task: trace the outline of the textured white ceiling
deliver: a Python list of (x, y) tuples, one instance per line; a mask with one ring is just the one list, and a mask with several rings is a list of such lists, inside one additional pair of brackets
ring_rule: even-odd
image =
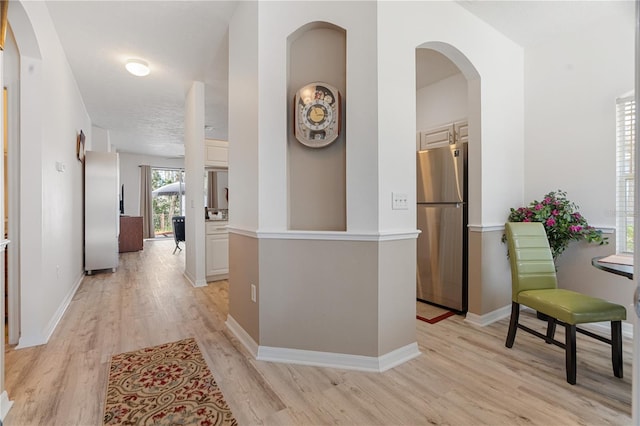
[[(215, 128), (205, 132), (205, 137), (227, 139), (228, 81), (228, 23), (238, 1), (116, 1), (50, 1), (46, 2), (92, 121), (94, 125), (109, 130), (112, 144), (121, 151), (173, 157), (184, 155), (183, 135), (185, 95), (193, 81), (205, 81), (205, 124)], [(529, 47), (562, 33), (584, 31), (600, 17), (615, 14), (622, 16), (634, 13), (634, 0), (614, 1), (516, 1), (460, 0), (459, 4), (522, 46)], [(417, 80), (418, 87), (453, 74), (452, 64), (430, 52), (422, 52), (419, 56), (421, 73)], [(124, 62), (130, 57), (139, 57), (149, 62), (152, 72), (147, 78), (134, 77), (125, 71)]]
[(546, 0), (533, 1), (519, 0), (504, 0), (500, 1), (486, 0), (460, 0), (456, 2), (523, 47), (532, 47), (541, 42), (548, 41), (561, 34), (576, 33), (583, 31), (588, 31), (588, 27), (602, 18), (616, 16), (623, 18), (627, 16), (633, 16), (635, 12), (635, 2), (631, 0), (564, 0), (560, 1)]
[[(228, 23), (236, 2), (218, 1), (48, 1), (47, 5), (94, 125), (109, 130), (111, 143), (119, 150), (172, 157), (184, 154), (183, 136), (185, 96), (193, 81), (205, 81), (205, 124), (214, 127), (204, 136), (223, 139), (227, 138)], [(128, 58), (143, 58), (151, 66), (151, 74), (146, 77), (136, 77), (125, 71), (124, 64)]]

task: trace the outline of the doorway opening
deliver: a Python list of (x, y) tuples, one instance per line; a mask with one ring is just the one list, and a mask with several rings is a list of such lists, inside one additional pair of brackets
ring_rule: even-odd
[(154, 231), (154, 237), (162, 236), (167, 237), (173, 236), (172, 218), (176, 216), (185, 216), (185, 174), (184, 169), (158, 168), (152, 168), (152, 204)]
[(4, 254), (5, 310), (5, 344), (12, 345), (17, 345), (20, 339), (21, 329), (20, 232), (20, 188), (21, 184), (20, 175), (20, 94), (20, 54), (12, 27), (8, 25), (3, 56), (3, 84), (3, 145), (4, 157), (3, 168), (4, 190), (4, 240), (11, 242), (5, 246)]
[[(468, 222), (467, 148), (468, 142), (468, 93), (467, 80), (458, 67), (445, 55), (435, 50), (419, 47), (416, 51), (416, 148), (417, 228), (421, 230), (417, 243), (417, 275), (416, 292), (418, 301), (441, 307), (460, 313), (466, 313), (468, 306), (468, 269), (467, 265), (468, 241), (466, 229)], [(422, 307), (418, 303), (417, 312)]]

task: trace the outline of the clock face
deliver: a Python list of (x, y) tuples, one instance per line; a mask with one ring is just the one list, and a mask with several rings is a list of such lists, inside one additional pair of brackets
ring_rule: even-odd
[(295, 135), (298, 140), (305, 145), (314, 148), (318, 148), (326, 146), (333, 142), (338, 138), (340, 129), (340, 100), (339, 93), (336, 88), (325, 83), (312, 83), (303, 87), (296, 93), (294, 118), (295, 126)]

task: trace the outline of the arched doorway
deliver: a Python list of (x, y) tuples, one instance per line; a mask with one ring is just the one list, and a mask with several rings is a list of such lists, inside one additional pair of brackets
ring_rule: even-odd
[[(457, 240), (436, 248), (440, 253), (426, 253), (419, 247), (434, 247), (430, 242), (421, 245), (421, 239), (427, 240), (429, 232), (423, 232), (418, 240), (418, 298), (462, 312), (477, 309), (479, 289), (481, 285), (477, 274), (471, 273), (470, 266), (480, 263), (474, 258), (478, 253), (469, 250), (468, 223), (479, 222), (481, 181), (480, 167), (480, 76), (476, 69), (466, 57), (452, 45), (440, 42), (428, 42), (416, 47), (416, 151), (429, 147), (446, 146), (452, 143), (466, 145), (467, 167), (459, 176), (466, 177), (459, 187), (462, 203), (454, 203), (454, 209), (438, 209), (438, 227), (448, 227), (448, 234), (454, 227)], [(425, 282), (420, 279), (421, 263), (440, 257), (438, 277)], [(436, 213), (426, 205), (419, 206), (418, 221)], [(427, 267), (426, 275), (435, 276), (434, 271)], [(424, 209), (424, 214), (420, 215), (420, 208)], [(426, 225), (418, 223), (418, 228)], [(422, 197), (418, 193), (418, 202)], [(436, 217), (431, 217), (432, 224)], [(423, 185), (417, 184), (419, 190)]]
[[(6, 236), (10, 241), (7, 247), (6, 280), (8, 324), (8, 342), (13, 345), (19, 343), (25, 313), (23, 302), (27, 296), (21, 299), (22, 283), (36, 275), (39, 269), (20, 261), (28, 257), (24, 253), (41, 252), (39, 239), (33, 237), (28, 245), (23, 242), (34, 234), (29, 230), (25, 239), (25, 229), (33, 219), (33, 215), (41, 213), (41, 197), (27, 197), (21, 198), (20, 194), (36, 194), (41, 192), (39, 179), (41, 171), (40, 162), (32, 160), (41, 154), (33, 146), (28, 149), (24, 142), (37, 140), (41, 131), (40, 112), (38, 94), (41, 87), (41, 76), (34, 71), (34, 66), (41, 61), (40, 52), (32, 25), (21, 2), (11, 2), (8, 9), (8, 28), (5, 48), (2, 54), (2, 86), (7, 95), (6, 110), (3, 114), (5, 119), (7, 150), (7, 173), (2, 175), (2, 183), (6, 193)], [(4, 349), (5, 339), (0, 347), (2, 354), (0, 365), (0, 418), (4, 418), (12, 403), (4, 386)], [(27, 158), (19, 153), (26, 149), (33, 157)], [(23, 174), (33, 178), (33, 180), (23, 178)], [(38, 294), (31, 294), (27, 297), (34, 298)], [(30, 215), (24, 215), (24, 211), (31, 211)]]
[(20, 248), (19, 225), (19, 186), (20, 172), (19, 135), (18, 131), (20, 110), (19, 106), (20, 84), (20, 61), (18, 48), (12, 29), (8, 28), (3, 57), (3, 86), (6, 98), (4, 115), (5, 125), (5, 163), (4, 184), (5, 196), (4, 200), (5, 234), (10, 243), (6, 250), (5, 276), (6, 280), (6, 310), (7, 344), (14, 345), (18, 343), (20, 328), (20, 317), (19, 252)]

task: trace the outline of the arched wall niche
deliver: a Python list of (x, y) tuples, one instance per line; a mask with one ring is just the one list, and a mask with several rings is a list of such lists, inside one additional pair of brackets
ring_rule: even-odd
[[(287, 105), (288, 119), (287, 144), (288, 230), (321, 231), (346, 231), (346, 129), (345, 104), (347, 99), (346, 76), (346, 31), (342, 28), (327, 22), (311, 22), (299, 28), (288, 37), (287, 42)], [(297, 90), (312, 82), (324, 82), (337, 88), (341, 96), (341, 125), (339, 137), (330, 145), (320, 148), (310, 148), (300, 143), (296, 138), (294, 130), (294, 100)]]

